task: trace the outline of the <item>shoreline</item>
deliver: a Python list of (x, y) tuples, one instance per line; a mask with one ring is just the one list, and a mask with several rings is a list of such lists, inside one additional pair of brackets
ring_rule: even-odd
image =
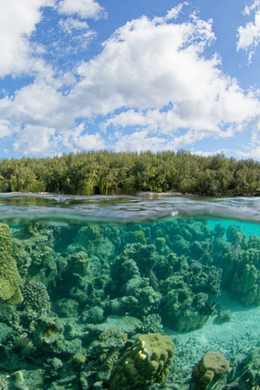
[(252, 194), (248, 193), (237, 195), (222, 195), (210, 196), (201, 194), (183, 193), (173, 191), (161, 192), (154, 192), (148, 191), (138, 192), (135, 194), (112, 194), (107, 195), (103, 194), (93, 194), (89, 195), (73, 194), (68, 194), (52, 192), (29, 192), (13, 191), (8, 192), (0, 192), (0, 196), (3, 195), (48, 195), (59, 196), (59, 195), (63, 196), (86, 197), (124, 197), (124, 196), (145, 198), (152, 199), (154, 198), (159, 199), (159, 198), (175, 196), (176, 197), (181, 197), (201, 199), (229, 198), (240, 198), (244, 197), (251, 198), (259, 197), (260, 193)]

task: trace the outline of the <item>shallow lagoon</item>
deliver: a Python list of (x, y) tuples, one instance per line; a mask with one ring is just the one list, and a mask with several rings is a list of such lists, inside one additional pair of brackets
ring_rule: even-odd
[[(120, 362), (127, 348), (131, 348), (137, 337), (152, 334), (168, 335), (175, 345), (175, 352), (167, 380), (151, 385), (150, 389), (192, 389), (195, 385), (191, 381), (193, 368), (208, 351), (221, 352), (230, 363), (228, 374), (212, 382), (209, 388), (222, 389), (252, 389), (260, 385), (259, 367), (260, 275), (260, 198), (201, 199), (166, 196), (118, 197), (97, 197), (43, 196), (11, 194), (0, 196), (1, 225), (0, 258), (1, 297), (0, 306), (0, 389), (109, 389), (115, 370), (120, 370)], [(138, 356), (146, 362), (146, 349)], [(6, 247), (12, 247), (9, 258), (6, 254)], [(133, 388), (144, 388), (144, 384), (137, 384)], [(125, 388), (118, 384), (118, 390)]]

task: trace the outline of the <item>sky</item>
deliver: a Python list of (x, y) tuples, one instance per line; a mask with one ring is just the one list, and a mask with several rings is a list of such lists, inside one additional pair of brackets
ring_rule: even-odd
[(43, 157), (58, 155), (65, 153), (107, 149), (113, 151), (143, 151), (150, 150), (155, 153), (167, 150), (176, 151), (182, 149), (205, 156), (221, 153), (230, 158), (260, 160), (260, 0), (193, 0), (181, 2), (170, 0), (1, 0), (0, 27), (0, 158)]

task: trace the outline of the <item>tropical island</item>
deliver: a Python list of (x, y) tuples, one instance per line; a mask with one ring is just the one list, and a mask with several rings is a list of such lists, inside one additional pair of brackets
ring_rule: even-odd
[(233, 158), (228, 158), (223, 154), (207, 157), (199, 156), (183, 150), (177, 152), (167, 151), (155, 154), (150, 151), (140, 153), (134, 152), (117, 152), (103, 150), (98, 152), (92, 151), (88, 152), (72, 153), (46, 158), (36, 158), (24, 157), (20, 159), (1, 159), (0, 164), (0, 192), (29, 192), (36, 193), (45, 192), (78, 195), (119, 195), (124, 194), (133, 195), (141, 191), (160, 192), (175, 192), (183, 194), (192, 194), (204, 196), (223, 196), (260, 195), (260, 163), (252, 159), (240, 160)]

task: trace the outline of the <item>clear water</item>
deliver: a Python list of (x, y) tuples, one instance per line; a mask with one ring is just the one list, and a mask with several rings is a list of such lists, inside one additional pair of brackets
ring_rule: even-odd
[(168, 335), (175, 345), (175, 352), (167, 380), (152, 385), (151, 389), (193, 389), (195, 385), (191, 381), (193, 368), (208, 351), (221, 352), (232, 366), (224, 377), (215, 379), (210, 386), (219, 389), (256, 389), (260, 384), (259, 334), (260, 306), (260, 198), (198, 199), (194, 197), (168, 196), (146, 194), (139, 197), (72, 197), (68, 196), (4, 194), (0, 196), (0, 312), (0, 389), (109, 389), (111, 377), (127, 347), (131, 346), (138, 336), (153, 333)]

